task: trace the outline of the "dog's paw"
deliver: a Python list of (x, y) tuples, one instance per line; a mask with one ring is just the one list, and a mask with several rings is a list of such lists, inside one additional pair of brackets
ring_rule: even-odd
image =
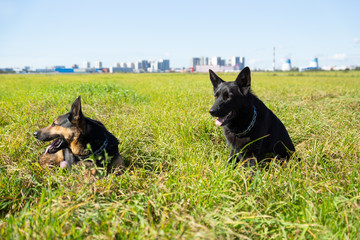
[(60, 164), (60, 167), (63, 169), (67, 168), (68, 164), (66, 161), (62, 161)]

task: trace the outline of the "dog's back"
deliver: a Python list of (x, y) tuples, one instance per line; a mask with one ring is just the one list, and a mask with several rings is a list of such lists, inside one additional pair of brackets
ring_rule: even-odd
[(250, 141), (254, 141), (249, 151), (249, 155), (255, 156), (259, 159), (264, 159), (264, 158), (277, 156), (281, 158), (289, 158), (291, 154), (295, 150), (294, 146), (284, 125), (279, 119), (271, 110), (266, 107), (264, 103), (251, 93), (254, 103), (257, 113), (257, 118), (255, 123), (253, 127), (253, 131), (249, 133)]

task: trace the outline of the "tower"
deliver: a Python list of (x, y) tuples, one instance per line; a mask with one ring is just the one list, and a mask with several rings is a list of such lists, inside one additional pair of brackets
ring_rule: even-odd
[(275, 47), (273, 47), (273, 70), (275, 73)]

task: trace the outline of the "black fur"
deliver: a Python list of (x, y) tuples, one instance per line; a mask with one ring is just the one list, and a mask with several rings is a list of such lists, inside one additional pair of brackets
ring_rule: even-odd
[[(295, 150), (294, 146), (289, 136), (287, 131), (282, 123), (264, 104), (264, 103), (255, 96), (250, 89), (251, 83), (250, 69), (246, 66), (239, 74), (236, 80), (232, 82), (225, 82), (211, 70), (209, 70), (210, 75), (210, 79), (212, 83), (215, 97), (215, 102), (209, 112), (214, 117), (218, 117), (217, 124), (222, 126), (224, 134), (228, 143), (231, 147), (228, 164), (236, 158), (236, 163), (246, 160), (249, 166), (254, 165), (258, 161), (268, 158), (277, 157), (283, 159), (288, 159)], [(250, 123), (255, 120), (253, 125)], [(239, 153), (243, 149), (242, 154)]]

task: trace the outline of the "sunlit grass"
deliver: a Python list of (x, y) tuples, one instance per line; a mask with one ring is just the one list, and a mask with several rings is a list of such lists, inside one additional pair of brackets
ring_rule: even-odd
[[(7, 238), (77, 238), (106, 239), (110, 238), (129, 239), (182, 238), (186, 239), (285, 238), (355, 239), (359, 237), (360, 221), (359, 163), (360, 151), (360, 72), (320, 72), (308, 73), (252, 73), (252, 86), (255, 93), (284, 123), (297, 149), (296, 157), (302, 161), (293, 160), (282, 166), (276, 161), (266, 168), (226, 170), (225, 163), (229, 151), (222, 133), (208, 113), (213, 102), (212, 87), (207, 74), (161, 74), (67, 75), (0, 75), (0, 236)], [(78, 95), (82, 96), (84, 114), (103, 123), (121, 142), (119, 146), (122, 155), (129, 166), (127, 172), (121, 176), (109, 175), (103, 178), (90, 177), (83, 169), (77, 168), (69, 174), (59, 169), (47, 170), (41, 169), (36, 160), (47, 145), (35, 140), (31, 133), (51, 122), (55, 117), (68, 111), (72, 103)], [(235, 80), (236, 74), (219, 74), (225, 80)]]

